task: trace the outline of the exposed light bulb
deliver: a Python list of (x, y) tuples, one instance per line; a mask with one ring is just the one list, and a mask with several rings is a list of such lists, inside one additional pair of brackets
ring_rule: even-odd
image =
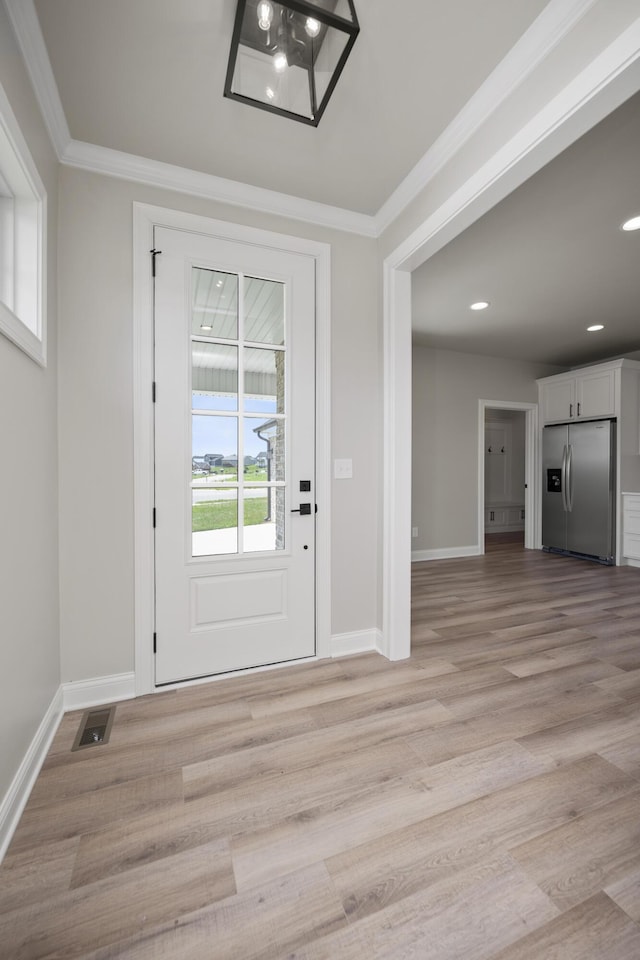
[(282, 51), (274, 55), (273, 62), (276, 72), (281, 73), (287, 68), (288, 64), (286, 55)]
[(621, 229), (626, 232), (633, 231), (640, 229), (640, 216), (636, 216), (626, 221), (622, 224)]
[(305, 28), (306, 33), (312, 38), (316, 38), (320, 32), (321, 26), (320, 22), (314, 18), (310, 17), (306, 19)]
[(601, 330), (605, 327), (601, 324), (595, 324), (593, 325), (592, 325), (587, 328), (587, 332), (596, 332)]
[(488, 301), (479, 301), (470, 305), (471, 310), (477, 311), (485, 309), (490, 305)]
[(261, 0), (257, 6), (258, 25), (261, 30), (268, 31), (272, 22), (274, 13), (272, 3), (267, 0)]

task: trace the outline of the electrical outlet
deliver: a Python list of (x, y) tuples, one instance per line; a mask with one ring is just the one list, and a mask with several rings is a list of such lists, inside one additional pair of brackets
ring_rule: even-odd
[(352, 459), (334, 459), (334, 479), (351, 479), (353, 475)]
[(412, 530), (412, 538), (417, 538), (418, 536), (418, 527), (413, 527)]

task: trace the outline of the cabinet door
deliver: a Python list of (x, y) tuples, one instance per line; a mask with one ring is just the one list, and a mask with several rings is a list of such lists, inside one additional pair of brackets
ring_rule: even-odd
[(623, 556), (636, 560), (640, 560), (640, 496), (627, 495), (623, 497), (624, 504), (623, 507)]
[(615, 416), (615, 370), (606, 370), (580, 374), (577, 378), (577, 393), (576, 398), (577, 402), (576, 415), (581, 418), (590, 418), (600, 416)]
[(543, 423), (558, 421), (562, 422), (574, 418), (576, 413), (575, 378), (549, 382), (542, 385), (542, 409)]

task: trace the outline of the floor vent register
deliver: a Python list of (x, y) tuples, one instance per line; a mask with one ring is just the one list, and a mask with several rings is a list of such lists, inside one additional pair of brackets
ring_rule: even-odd
[(115, 713), (115, 706), (109, 706), (85, 711), (82, 718), (72, 749), (74, 751), (88, 747), (104, 744), (108, 742)]

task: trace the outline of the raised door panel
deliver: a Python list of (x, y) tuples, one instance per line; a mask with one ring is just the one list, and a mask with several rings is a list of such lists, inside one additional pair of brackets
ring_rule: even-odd
[(561, 380), (548, 382), (543, 384), (541, 393), (542, 403), (542, 413), (543, 423), (564, 422), (574, 417), (576, 409), (575, 377)]
[(576, 379), (577, 389), (576, 397), (577, 403), (577, 414), (580, 418), (607, 417), (612, 417), (616, 415), (615, 404), (615, 369), (580, 374)]
[(631, 495), (627, 495), (623, 497), (624, 504), (623, 519), (623, 556), (636, 560), (640, 560), (640, 496)]
[(625, 533), (623, 539), (623, 554), (625, 558), (627, 558), (640, 561), (640, 535), (628, 534)]

